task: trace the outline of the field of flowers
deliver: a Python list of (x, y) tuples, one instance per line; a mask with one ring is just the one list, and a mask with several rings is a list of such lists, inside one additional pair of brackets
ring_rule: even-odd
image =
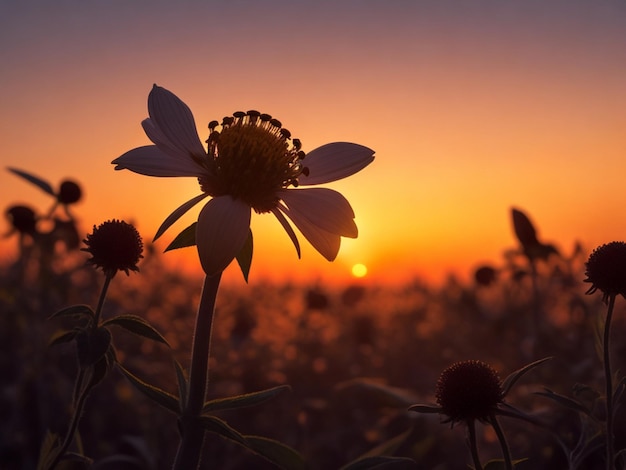
[[(353, 286), (269, 284), (219, 290), (210, 357), (209, 398), (227, 397), (285, 385), (291, 388), (256, 406), (218, 412), (217, 416), (242, 433), (276, 439), (299, 452), (310, 469), (337, 469), (365, 455), (383, 455), (409, 458), (387, 462), (388, 468), (465, 469), (472, 465), (465, 424), (442, 424), (444, 416), (407, 411), (412, 404), (436, 404), (435, 390), (441, 372), (456, 361), (481, 360), (497, 370), (501, 379), (525, 365), (544, 358), (552, 358), (522, 375), (504, 401), (533, 417), (535, 424), (503, 416), (499, 418), (514, 460), (526, 459), (515, 466), (521, 469), (605, 468), (602, 333), (606, 309), (600, 294), (586, 295), (585, 267), (590, 251), (577, 246), (563, 254), (551, 250), (536, 257), (524, 251), (523, 236), (519, 249), (507, 250), (499, 263), (479, 269), (471, 284), (451, 278), (441, 286), (430, 286), (418, 280), (391, 288), (362, 283)], [(48, 431), (62, 435), (69, 424), (74, 383), (78, 370), (75, 342), (48, 345), (58, 332), (74, 328), (73, 317), (47, 318), (69, 305), (96, 305), (103, 282), (102, 273), (85, 264), (88, 255), (77, 250), (76, 230), (69, 222), (50, 244), (30, 243), (21, 238), (19, 259), (0, 268), (0, 331), (2, 384), (0, 398), (0, 469), (35, 469)], [(169, 346), (130, 333), (125, 328), (111, 327), (118, 363), (137, 377), (175, 395), (177, 381), (173, 358), (187, 369), (195, 317), (202, 281), (163, 268), (162, 255), (147, 245), (138, 272), (114, 277), (102, 312), (103, 320), (122, 314), (134, 314), (148, 321), (167, 341)], [(93, 468), (170, 469), (179, 441), (176, 415), (147, 398), (114, 366), (89, 394), (71, 451), (92, 458)], [(264, 459), (216, 433), (207, 433), (202, 468), (239, 469), (276, 467)], [(625, 303), (621, 297), (616, 298), (611, 344), (616, 393), (615, 452), (626, 447), (626, 423), (619, 401), (623, 387), (619, 371), (626, 367)], [(476, 424), (480, 460), (502, 459), (501, 446), (492, 426)], [(62, 462), (57, 468), (85, 468), (82, 460)]]

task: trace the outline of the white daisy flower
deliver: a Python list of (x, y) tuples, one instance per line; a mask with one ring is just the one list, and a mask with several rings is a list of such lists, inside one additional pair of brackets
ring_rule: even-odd
[(210, 276), (223, 271), (242, 249), (249, 236), (251, 211), (274, 214), (288, 234), (300, 255), (299, 242), (287, 218), (291, 220), (313, 247), (327, 259), (333, 261), (338, 253), (341, 237), (356, 238), (358, 233), (350, 203), (339, 192), (326, 188), (294, 189), (305, 186), (327, 183), (355, 174), (374, 160), (374, 151), (358, 144), (341, 142), (326, 144), (304, 155), (299, 139), (294, 139), (278, 120), (255, 111), (237, 112), (223, 119), (221, 125), (216, 121), (209, 123), (210, 135), (205, 149), (197, 134), (194, 118), (186, 104), (168, 90), (154, 85), (148, 97), (149, 117), (141, 123), (153, 145), (138, 147), (113, 160), (116, 170), (127, 169), (143, 175), (163, 177), (188, 176), (197, 177), (202, 193), (177, 208), (163, 223), (157, 232), (155, 240), (188, 210), (206, 197), (211, 197), (199, 214), (195, 239), (201, 263), (206, 274)]

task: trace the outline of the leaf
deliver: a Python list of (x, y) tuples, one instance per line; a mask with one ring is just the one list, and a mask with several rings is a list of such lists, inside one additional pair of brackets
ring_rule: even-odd
[(533, 247), (539, 243), (536, 235), (536, 231), (532, 223), (525, 213), (512, 207), (511, 211), (514, 229), (516, 236), (523, 247), (526, 248)]
[(251, 266), (253, 254), (253, 238), (252, 231), (250, 230), (247, 238), (243, 246), (237, 255), (236, 258), (244, 278), (247, 284)]
[(231, 427), (224, 421), (214, 416), (206, 415), (202, 415), (200, 420), (205, 430), (220, 435), (225, 438), (236, 442), (248, 448), (248, 443), (245, 437), (237, 431)]
[(7, 169), (11, 172), (23, 178), (31, 183), (35, 185), (48, 194), (52, 196), (57, 197), (51, 185), (46, 181), (42, 179), (27, 172), (13, 168), (9, 167)]
[(186, 376), (184, 371), (182, 367), (178, 361), (174, 358), (174, 364), (176, 372), (178, 386), (180, 407), (181, 410), (185, 409), (188, 392), (188, 384)]
[(99, 327), (94, 329), (90, 328), (81, 330), (76, 334), (77, 351), (80, 367), (85, 368), (91, 366), (101, 359), (107, 352), (111, 343), (111, 335), (109, 330), (103, 327)]
[(290, 390), (292, 388), (287, 385), (282, 385), (261, 391), (225, 398), (210, 400), (205, 403), (202, 412), (203, 414), (211, 412), (229, 409), (236, 409), (260, 404), (273, 398), (286, 390)]
[(515, 371), (505, 378), (502, 384), (503, 396), (507, 395), (514, 384), (526, 373), (545, 362), (552, 359), (552, 357), (547, 357), (531, 363)]
[(88, 305), (75, 305), (68, 307), (64, 308), (54, 313), (47, 318), (51, 319), (59, 317), (72, 316), (87, 316), (92, 319), (96, 316), (92, 308)]
[(117, 325), (135, 334), (164, 344), (168, 346), (169, 345), (165, 338), (153, 327), (145, 320), (139, 316), (131, 315), (120, 315), (103, 322), (102, 326)]
[(173, 250), (196, 245), (196, 228), (197, 222), (194, 222), (177, 235), (175, 238), (168, 246), (165, 250), (165, 252)]
[[(373, 468), (371, 467), (366, 467), (354, 466), (358, 463), (368, 459), (380, 458), (381, 457), (387, 458), (392, 456), (404, 445), (408, 443), (413, 444), (415, 437), (415, 429), (412, 427), (406, 431), (390, 439), (381, 443), (345, 466), (341, 469), (349, 468), (353, 470), (356, 468)], [(374, 462), (372, 461), (366, 462), (368, 465)]]
[(545, 388), (545, 392), (535, 392), (536, 395), (542, 396), (548, 398), (565, 407), (577, 412), (580, 412), (588, 416), (593, 417), (591, 411), (584, 405), (580, 402), (576, 400), (560, 394), (558, 394), (549, 389)]
[(126, 376), (136, 389), (152, 400), (176, 414), (180, 414), (181, 410), (179, 406), (179, 399), (175, 396), (155, 386), (149, 384), (143, 381), (134, 375), (120, 364), (118, 362), (118, 367), (122, 373)]
[(77, 334), (81, 330), (73, 329), (75, 330), (64, 331), (60, 331), (54, 334), (48, 343), (48, 347), (70, 342), (74, 340)]
[(39, 459), (37, 465), (37, 470), (44, 470), (48, 468), (59, 451), (59, 447), (60, 439), (58, 435), (53, 433), (49, 430), (47, 430), (41, 445), (39, 453)]
[(442, 413), (442, 411), (441, 407), (433, 405), (418, 404), (414, 405), (413, 405), (408, 408), (409, 411), (414, 411), (420, 413), (431, 414)]
[(414, 469), (418, 467), (415, 461), (409, 458), (403, 457), (375, 456), (371, 457), (367, 457), (358, 459), (341, 468), (340, 470), (372, 470), (395, 469), (393, 470)]
[(246, 435), (245, 438), (247, 443), (246, 447), (283, 469), (286, 470), (306, 470), (306, 464), (302, 456), (297, 451), (286, 445), (275, 440), (270, 439), (258, 436), (254, 436)]
[(335, 388), (344, 400), (355, 401), (366, 403), (368, 408), (382, 408), (386, 407), (401, 408), (406, 408), (416, 402), (418, 398), (409, 391), (396, 387), (392, 387), (374, 380), (365, 378), (357, 378), (337, 384)]

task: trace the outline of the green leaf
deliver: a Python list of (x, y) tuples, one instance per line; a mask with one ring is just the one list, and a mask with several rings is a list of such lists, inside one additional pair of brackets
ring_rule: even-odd
[(11, 172), (23, 178), (41, 189), (45, 192), (52, 196), (56, 197), (56, 195), (50, 184), (46, 181), (42, 179), (24, 171), (9, 167), (7, 169)]
[(39, 459), (37, 465), (37, 470), (44, 470), (48, 468), (59, 451), (60, 439), (58, 435), (51, 432), (52, 431), (47, 430), (41, 445), (39, 453)]
[(188, 384), (186, 376), (184, 371), (182, 367), (178, 361), (174, 358), (174, 364), (176, 372), (178, 387), (179, 394), (180, 410), (185, 409), (188, 391)]
[(362, 403), (366, 403), (369, 409), (390, 407), (397, 408), (406, 408), (414, 403), (419, 399), (412, 392), (399, 388), (390, 386), (375, 380), (364, 378), (355, 378), (336, 385), (336, 390), (346, 401)]
[(391, 457), (406, 443), (413, 444), (415, 437), (414, 429), (411, 427), (406, 431), (378, 445), (356, 459), (344, 466), (341, 470), (351, 470), (381, 468), (392, 468), (396, 469), (405, 468), (415, 468), (415, 462), (410, 459), (400, 461), (396, 461), (396, 457)]
[(164, 344), (169, 346), (169, 345), (165, 338), (153, 327), (145, 320), (139, 316), (131, 315), (120, 315), (104, 322), (101, 326), (117, 325), (135, 334)]
[(118, 363), (118, 367), (122, 373), (126, 376), (136, 389), (152, 400), (176, 414), (180, 414), (181, 410), (179, 404), (179, 399), (175, 396), (155, 386), (149, 384), (143, 381), (134, 375)]
[(585, 405), (580, 402), (576, 400), (560, 394), (558, 394), (549, 389), (545, 388), (545, 392), (535, 392), (536, 395), (542, 396), (550, 399), (561, 405), (574, 411), (582, 413), (588, 416), (593, 417), (591, 412)]
[(531, 363), (515, 371), (505, 378), (502, 384), (503, 396), (506, 396), (514, 384), (526, 373), (545, 362), (552, 359), (552, 357), (547, 357)]
[(246, 447), (261, 456), (273, 463), (284, 470), (302, 470), (306, 469), (306, 464), (303, 458), (297, 451), (286, 445), (275, 440), (258, 436), (245, 435), (245, 438), (247, 443)]
[(428, 414), (442, 413), (442, 411), (441, 407), (432, 405), (417, 404), (409, 407), (408, 410), (411, 411)]
[(99, 327), (94, 329), (90, 328), (78, 331), (76, 335), (77, 350), (80, 367), (85, 368), (94, 364), (102, 358), (107, 352), (111, 343), (111, 335), (108, 329), (103, 327)]
[(253, 231), (249, 230), (248, 238), (239, 252), (236, 257), (237, 261), (242, 272), (244, 278), (247, 283), (248, 279), (252, 261), (253, 253), (253, 237), (252, 232)]
[(60, 331), (54, 334), (50, 340), (48, 344), (49, 347), (61, 344), (70, 342), (75, 339), (76, 335), (81, 330), (73, 329), (75, 330), (64, 331)]
[(206, 415), (202, 415), (200, 419), (203, 426), (207, 431), (220, 435), (225, 438), (236, 442), (248, 448), (248, 443), (245, 437), (237, 431), (231, 427), (224, 421), (214, 416)]
[(287, 385), (282, 385), (273, 388), (232, 397), (216, 399), (205, 402), (202, 412), (203, 414), (220, 410), (232, 409), (236, 409), (244, 407), (253, 406), (262, 403), (271, 399), (283, 392), (292, 388)]
[(165, 250), (165, 252), (177, 249), (196, 245), (196, 228), (197, 222), (194, 222), (177, 235), (175, 239), (171, 242)]
[(92, 308), (88, 305), (75, 305), (68, 307), (64, 308), (54, 313), (47, 318), (50, 319), (66, 316), (87, 316), (91, 319), (95, 318), (95, 314)]
[(358, 459), (341, 468), (341, 470), (382, 470), (391, 469), (395, 470), (414, 469), (418, 467), (415, 461), (409, 458), (403, 457), (374, 456), (372, 457), (367, 457)]

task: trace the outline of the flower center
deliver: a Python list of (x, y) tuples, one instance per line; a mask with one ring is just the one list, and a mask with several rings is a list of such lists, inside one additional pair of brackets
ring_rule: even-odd
[(201, 189), (212, 196), (228, 195), (243, 201), (259, 213), (268, 212), (276, 207), (278, 200), (277, 191), (290, 186), (297, 186), (300, 174), (308, 172), (301, 164), (305, 154), (301, 149), (301, 142), (297, 139), (292, 139), (289, 130), (282, 128), (281, 122), (266, 114), (262, 114), (256, 111), (248, 111), (247, 113), (237, 112), (223, 119), (220, 131), (216, 130), (218, 122), (213, 120), (208, 126), (211, 131), (208, 141), (208, 154), (213, 163), (215, 178), (205, 177), (199, 178)]

